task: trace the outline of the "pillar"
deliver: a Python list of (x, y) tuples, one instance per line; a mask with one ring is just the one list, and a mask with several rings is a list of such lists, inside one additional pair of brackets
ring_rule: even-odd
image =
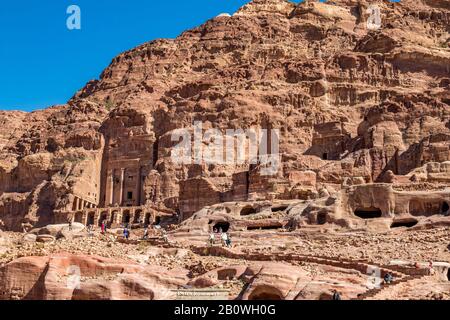
[(143, 167), (139, 166), (138, 172), (137, 193), (137, 206), (140, 206), (141, 204), (141, 184), (142, 178), (141, 176), (142, 172), (142, 168)]
[(124, 184), (125, 168), (121, 168), (120, 186), (120, 200), (119, 205), (122, 206), (123, 204), (123, 198)]
[(114, 204), (114, 169), (111, 170), (110, 181), (110, 195), (109, 204), (112, 205)]

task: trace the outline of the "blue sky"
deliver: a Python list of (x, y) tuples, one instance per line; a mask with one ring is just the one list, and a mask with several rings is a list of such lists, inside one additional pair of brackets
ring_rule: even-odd
[[(117, 54), (143, 43), (158, 38), (174, 38), (185, 30), (199, 25), (223, 12), (232, 13), (249, 0), (25, 0), (2, 1), (0, 11), (0, 110), (22, 110), (29, 111), (67, 102), (76, 91), (84, 86), (87, 81), (98, 78), (101, 72)], [(81, 10), (81, 30), (69, 30), (66, 25), (66, 21), (69, 16), (66, 12), (69, 5), (78, 5)]]

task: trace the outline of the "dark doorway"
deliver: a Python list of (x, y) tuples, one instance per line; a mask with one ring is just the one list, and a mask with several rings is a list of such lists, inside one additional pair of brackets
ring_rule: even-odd
[(80, 223), (82, 223), (83, 217), (83, 213), (81, 212), (77, 212), (75, 215), (75, 222)]
[(157, 225), (159, 225), (161, 222), (161, 217), (159, 216), (158, 215), (155, 219), (155, 220), (154, 224)]
[(320, 225), (322, 225), (326, 224), (327, 220), (327, 213), (325, 212), (320, 212), (317, 216), (317, 223)]
[(372, 207), (370, 208), (360, 208), (356, 209), (354, 214), (358, 217), (362, 218), (363, 219), (369, 219), (378, 218), (382, 217), (382, 212), (381, 210), (377, 208)]
[(241, 216), (245, 216), (249, 215), (256, 214), (256, 209), (252, 208), (254, 207), (248, 206), (246, 207), (245, 207), (241, 210), (240, 214)]
[(284, 211), (289, 207), (287, 206), (280, 206), (276, 207), (272, 207), (271, 210), (273, 212), (279, 212)]
[(132, 200), (133, 198), (133, 192), (127, 192), (127, 198), (128, 200)]
[(151, 217), (150, 213), (147, 213), (145, 214), (144, 223), (146, 226), (150, 224), (150, 217)]
[(229, 230), (230, 224), (231, 223), (225, 222), (217, 222), (213, 227), (213, 229), (215, 229), (219, 231), (222, 230), (222, 232), (227, 232)]
[(449, 282), (450, 280), (450, 267), (447, 271), (447, 278)]
[(95, 218), (95, 214), (94, 212), (90, 212), (88, 215), (87, 223), (88, 227), (90, 225), (94, 225)]
[(322, 158), (324, 160), (328, 160), (328, 153), (323, 153)]
[(129, 212), (125, 212), (122, 219), (122, 222), (128, 224), (130, 221), (130, 214)]
[(442, 210), (442, 214), (444, 214), (448, 212), (450, 208), (449, 209), (449, 204), (447, 202), (443, 202), (441, 212)]
[(136, 214), (135, 212), (133, 223), (139, 223), (141, 220), (141, 212), (139, 209), (137, 212), (136, 210)]
[(416, 220), (407, 220), (403, 221), (396, 221), (392, 223), (391, 228), (396, 228), (405, 227), (409, 228), (414, 226), (419, 222)]
[(282, 296), (278, 289), (265, 286), (262, 288), (256, 288), (250, 295), (248, 299), (251, 300), (265, 300), (269, 301), (274, 300), (283, 300)]
[(101, 226), (102, 222), (106, 220), (107, 220), (107, 213), (102, 213), (99, 220), (98, 225)]

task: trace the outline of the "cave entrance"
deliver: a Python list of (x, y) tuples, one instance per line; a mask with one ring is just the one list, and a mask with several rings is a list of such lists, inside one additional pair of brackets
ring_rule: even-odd
[(391, 226), (391, 228), (397, 228), (404, 227), (409, 228), (414, 226), (419, 222), (416, 220), (406, 220), (402, 221), (394, 221)]
[(254, 207), (248, 206), (246, 207), (245, 207), (241, 210), (240, 214), (241, 216), (245, 216), (249, 215), (256, 214), (256, 209), (252, 208)]
[(289, 207), (287, 206), (279, 206), (275, 207), (272, 207), (271, 210), (273, 212), (279, 212), (284, 211)]
[(144, 225), (147, 226), (150, 224), (150, 217), (151, 217), (150, 213), (145, 213), (144, 221)]
[(137, 211), (136, 212), (134, 216), (133, 223), (140, 223), (141, 219), (142, 212), (139, 210)]
[(379, 208), (371, 207), (369, 208), (357, 208), (354, 213), (357, 217), (364, 219), (369, 219), (378, 218), (382, 217), (382, 212)]
[(122, 222), (126, 224), (128, 224), (130, 222), (131, 216), (129, 211), (126, 211), (123, 215)]
[(442, 214), (446, 214), (449, 210), (450, 208), (448, 203), (447, 202), (443, 202), (441, 210)]
[(161, 221), (161, 217), (159, 216), (158, 215), (155, 219), (154, 225), (160, 225)]
[(230, 227), (230, 223), (226, 222), (218, 222), (213, 226), (213, 230), (215, 229), (219, 231), (226, 232), (228, 231)]
[(326, 224), (327, 220), (327, 213), (325, 212), (320, 212), (317, 216), (317, 223), (320, 225), (322, 225)]
[(249, 300), (265, 300), (269, 301), (276, 300), (283, 300), (283, 298), (281, 292), (277, 289), (273, 287), (266, 286), (262, 286), (255, 289), (250, 295), (248, 299)]
[(447, 280), (450, 281), (450, 267), (447, 271)]

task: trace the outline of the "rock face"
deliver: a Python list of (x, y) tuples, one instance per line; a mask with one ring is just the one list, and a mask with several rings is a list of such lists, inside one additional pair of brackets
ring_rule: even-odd
[[(360, 224), (350, 221), (367, 211), (394, 219), (394, 215), (408, 215), (420, 211), (447, 213), (450, 201), (448, 163), (450, 159), (450, 67), (449, 34), (450, 10), (446, 1), (403, 0), (399, 3), (378, 0), (369, 3), (379, 5), (382, 21), (381, 29), (373, 30), (367, 28), (369, 2), (352, 0), (292, 3), (282, 0), (253, 0), (231, 16), (221, 15), (171, 40), (155, 40), (121, 54), (103, 72), (100, 79), (92, 81), (74, 95), (68, 104), (30, 113), (0, 112), (0, 217), (5, 229), (18, 230), (71, 220), (85, 224), (97, 224), (106, 219), (112, 224), (144, 221), (151, 224), (162, 212), (166, 216), (175, 215), (173, 221), (185, 220), (204, 207), (226, 202), (252, 202), (300, 200), (308, 202), (296, 207), (298, 217), (284, 217), (279, 221), (290, 220), (293, 225), (333, 223), (350, 228)], [(220, 130), (260, 128), (270, 131), (279, 130), (279, 154), (282, 162), (278, 171), (268, 176), (261, 174), (260, 163), (252, 164), (248, 156), (243, 163), (220, 163), (180, 164), (173, 161), (174, 136), (182, 129), (194, 132), (194, 121), (202, 121), (203, 131), (213, 128)], [(425, 191), (433, 191), (432, 203), (428, 203)], [(211, 146), (213, 141), (204, 137), (203, 146)], [(134, 217), (121, 208), (133, 207)], [(371, 186), (375, 182), (389, 185)]]
[(171, 288), (177, 288), (187, 281), (179, 270), (171, 272), (162, 270), (161, 267), (143, 267), (133, 263), (97, 257), (67, 255), (61, 254), (48, 257), (28, 257), (18, 259), (0, 269), (1, 289), (1, 300), (21, 299), (30, 300), (82, 300), (86, 299), (105, 300), (125, 300), (142, 299), (146, 300), (165, 299), (169, 297)]

